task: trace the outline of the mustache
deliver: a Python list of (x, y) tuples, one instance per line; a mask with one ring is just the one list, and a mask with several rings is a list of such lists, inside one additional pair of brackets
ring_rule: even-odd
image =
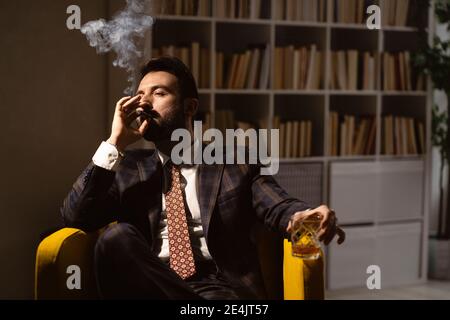
[(138, 109), (140, 110), (136, 110), (136, 114), (141, 117), (142, 117), (149, 119), (154, 119), (159, 117), (159, 115), (156, 111), (152, 110), (148, 110)]

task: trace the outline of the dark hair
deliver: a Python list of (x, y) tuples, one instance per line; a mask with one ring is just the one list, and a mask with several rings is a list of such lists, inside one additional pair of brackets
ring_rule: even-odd
[(191, 72), (187, 66), (179, 59), (175, 57), (169, 56), (160, 56), (162, 57), (153, 58), (148, 61), (141, 69), (141, 80), (147, 74), (151, 72), (162, 71), (168, 72), (176, 77), (178, 81), (178, 85), (180, 97), (182, 102), (187, 98), (192, 98), (199, 99), (197, 86), (194, 78)]

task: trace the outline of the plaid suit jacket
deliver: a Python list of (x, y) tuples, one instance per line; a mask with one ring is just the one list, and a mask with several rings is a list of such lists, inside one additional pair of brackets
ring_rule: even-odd
[[(208, 248), (219, 269), (226, 275), (242, 296), (252, 299), (259, 298), (266, 298), (255, 241), (252, 236), (252, 231), (257, 223), (262, 222), (269, 230), (278, 231), (287, 237), (286, 230), (290, 218), (295, 212), (305, 210), (310, 207), (307, 203), (291, 197), (278, 185), (272, 176), (260, 175), (259, 165), (217, 164), (211, 165), (201, 164), (198, 168), (198, 183), (197, 187), (203, 228)], [(91, 162), (74, 184), (72, 189), (64, 201), (61, 212), (65, 225), (88, 231), (94, 231), (114, 221), (131, 223), (137, 227), (148, 240), (156, 253), (161, 211), (162, 185), (163, 174), (160, 160), (155, 150), (133, 150), (127, 152), (116, 173), (97, 167)]]

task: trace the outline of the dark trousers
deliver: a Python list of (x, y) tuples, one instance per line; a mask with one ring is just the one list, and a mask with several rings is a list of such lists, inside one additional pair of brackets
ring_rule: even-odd
[(97, 284), (101, 297), (105, 299), (168, 299), (179, 300), (186, 299), (191, 300), (214, 299), (239, 299), (237, 294), (218, 270), (213, 262), (205, 263), (196, 263), (196, 275), (184, 280), (180, 277), (164, 262), (157, 257), (151, 250), (150, 245), (137, 228), (127, 223), (119, 223), (111, 226), (99, 237), (95, 250), (95, 265)]

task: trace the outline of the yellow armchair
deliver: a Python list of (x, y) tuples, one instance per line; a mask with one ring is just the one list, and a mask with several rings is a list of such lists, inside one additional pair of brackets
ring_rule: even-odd
[[(70, 228), (64, 228), (43, 239), (37, 248), (35, 271), (35, 299), (98, 299), (93, 264), (93, 256), (95, 243), (102, 230), (90, 233), (86, 233), (78, 229)], [(272, 292), (274, 297), (283, 297), (287, 300), (308, 300), (313, 299), (317, 300), (324, 299), (324, 265), (323, 252), (319, 259), (307, 261), (291, 256), (291, 243), (284, 239), (284, 250), (282, 279), (283, 285), (280, 283), (273, 285), (273, 279), (268, 279), (267, 274), (274, 270), (272, 266), (266, 267), (262, 266), (264, 279), (266, 283), (266, 289), (274, 291), (278, 290), (282, 292)], [(70, 265), (80, 266), (81, 273), (81, 289), (68, 290), (67, 281), (71, 274), (66, 271)]]

